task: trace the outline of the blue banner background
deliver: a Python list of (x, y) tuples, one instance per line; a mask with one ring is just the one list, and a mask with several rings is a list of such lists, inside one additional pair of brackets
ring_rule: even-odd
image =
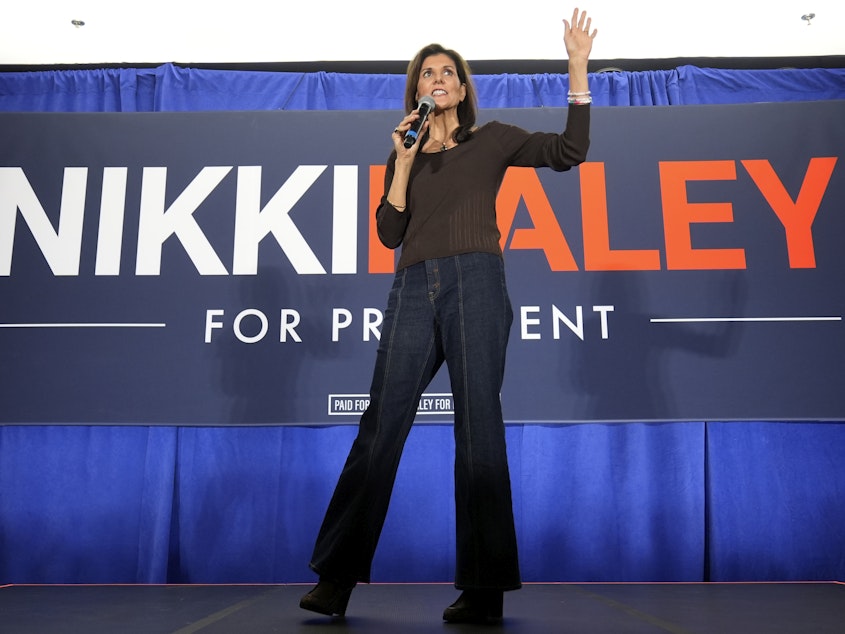
[[(64, 167), (89, 167), (79, 275), (55, 276), (18, 213), (10, 275), (0, 278), (1, 423), (276, 424), (355, 423), (354, 412), (329, 414), (329, 394), (365, 395), (377, 341), (362, 339), (364, 309), (383, 309), (391, 275), (367, 273), (367, 236), (370, 212), (369, 166), (385, 163), (393, 112), (232, 112), (228, 113), (6, 114), (1, 116), (0, 166), (22, 168), (52, 223), (57, 228)], [(515, 314), (503, 400), (507, 422), (845, 419), (842, 316), (845, 306), (841, 285), (845, 197), (841, 161), (837, 161), (813, 226), (816, 268), (790, 269), (782, 225), (739, 161), (768, 159), (794, 201), (812, 157), (838, 157), (845, 144), (843, 101), (813, 103), (594, 109), (590, 163), (604, 164), (611, 248), (660, 250), (660, 271), (584, 271), (579, 168), (563, 175), (540, 169), (537, 174), (580, 270), (552, 271), (542, 251), (505, 248), (509, 283)], [(300, 165), (328, 165), (289, 214), (322, 265), (331, 272), (332, 245), (333, 165), (357, 165), (357, 274), (299, 275), (271, 237), (260, 244), (257, 275), (231, 275), (238, 166), (262, 166), (262, 206)], [(174, 238), (163, 244), (160, 275), (135, 275), (142, 168), (166, 166), (168, 206), (206, 166), (234, 166), (193, 215), (230, 275), (201, 275)], [(666, 270), (659, 164), (668, 161), (730, 161), (736, 164), (736, 179), (688, 183), (689, 202), (730, 202), (734, 222), (692, 225), (694, 248), (745, 248), (746, 270)], [(94, 276), (103, 168), (129, 167), (120, 276)], [(483, 114), (531, 129), (561, 129), (565, 109), (493, 110)], [(253, 345), (238, 341), (231, 329), (236, 314), (251, 307), (269, 317), (268, 336)], [(654, 323), (651, 319), (705, 317), (761, 318), (829, 316), (839, 320), (786, 322)], [(553, 336), (552, 304), (574, 321), (576, 306), (584, 307), (584, 341), (563, 326), (559, 340)], [(302, 343), (278, 341), (280, 309), (298, 310)], [(164, 328), (35, 328), (31, 324), (140, 323)], [(354, 322), (332, 342), (332, 308), (349, 309)], [(223, 327), (205, 344), (206, 310), (224, 309)], [(513, 228), (532, 228), (533, 217), (523, 201)], [(604, 340), (594, 306), (612, 305)], [(427, 393), (448, 393), (448, 380), (442, 371)], [(445, 422), (451, 416), (422, 415), (419, 422)], [(254, 332), (258, 322), (248, 317), (242, 329)], [(523, 307), (537, 323), (521, 323)]]

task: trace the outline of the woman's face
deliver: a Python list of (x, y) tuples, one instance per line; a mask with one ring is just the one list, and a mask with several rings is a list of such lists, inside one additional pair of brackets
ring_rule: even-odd
[(423, 61), (417, 85), (417, 101), (424, 96), (430, 95), (434, 100), (438, 111), (456, 107), (466, 96), (466, 86), (461, 83), (454, 61), (447, 54), (437, 54), (426, 57)]

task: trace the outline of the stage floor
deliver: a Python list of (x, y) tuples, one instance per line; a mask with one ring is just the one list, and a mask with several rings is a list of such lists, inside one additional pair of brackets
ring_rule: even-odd
[(441, 620), (442, 610), (457, 597), (457, 591), (449, 584), (383, 584), (359, 585), (353, 593), (345, 619), (324, 617), (300, 609), (297, 604), (309, 585), (158, 585), (47, 586), (11, 585), (0, 587), (0, 631), (4, 634), (184, 634), (323, 633), (343, 631), (371, 634), (502, 631), (514, 634), (600, 633), (747, 634), (842, 634), (845, 630), (845, 583), (821, 583), (557, 584), (526, 584), (522, 590), (505, 594), (503, 623), (492, 627), (446, 624)]

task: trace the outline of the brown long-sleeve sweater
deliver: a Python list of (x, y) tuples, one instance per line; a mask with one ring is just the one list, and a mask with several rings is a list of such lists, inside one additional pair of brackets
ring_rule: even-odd
[[(498, 190), (508, 166), (548, 167), (556, 171), (565, 171), (585, 160), (589, 143), (590, 105), (573, 105), (568, 108), (566, 127), (563, 133), (529, 132), (516, 126), (493, 121), (478, 128), (470, 139), (447, 151), (438, 153), (418, 153), (413, 164), (408, 185), (406, 211), (400, 212), (388, 202), (384, 194), (376, 211), (379, 238), (386, 247), (393, 248), (403, 245), (397, 269), (429, 259), (471, 252), (485, 252), (501, 255), (495, 205)], [(389, 190), (393, 176), (396, 156), (394, 151), (388, 159), (385, 180), (385, 192)]]

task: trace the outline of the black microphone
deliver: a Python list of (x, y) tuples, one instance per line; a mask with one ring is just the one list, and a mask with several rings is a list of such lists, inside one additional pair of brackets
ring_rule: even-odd
[(406, 133), (404, 139), (404, 148), (411, 148), (417, 140), (420, 131), (427, 117), (435, 107), (435, 102), (433, 98), (429, 96), (424, 96), (419, 100), (418, 105), (419, 118), (412, 123), (410, 128)]

